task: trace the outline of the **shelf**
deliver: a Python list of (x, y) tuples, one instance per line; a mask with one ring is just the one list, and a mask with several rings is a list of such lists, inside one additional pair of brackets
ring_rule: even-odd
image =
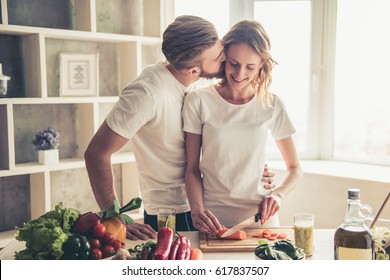
[(77, 19), (76, 16), (76, 12), (70, 0), (53, 0), (49, 1), (43, 0), (33, 0), (35, 1), (27, 0), (8, 0), (7, 6), (8, 14), (8, 23), (13, 24), (49, 27), (65, 29), (70, 29), (74, 28), (74, 23)]
[(3, 66), (3, 72), (8, 76), (17, 77), (14, 79), (12, 79), (12, 84), (15, 84), (15, 86), (11, 87), (11, 81), (8, 82), (8, 96), (17, 96), (19, 92), (24, 92), (25, 82), (24, 84), (24, 79), (20, 79), (23, 76), (24, 68), (21, 57), (23, 57), (22, 52), (21, 45), (23, 40), (22, 36), (6, 35), (0, 34), (0, 62)]
[[(11, 170), (0, 170), (0, 177), (11, 176), (23, 175), (43, 172), (47, 171), (48, 172), (61, 170), (65, 170), (81, 168), (85, 168), (85, 162), (83, 158), (73, 158), (69, 159), (61, 159), (58, 165), (43, 165), (36, 162), (16, 164), (15, 168)], [(119, 153), (113, 155), (111, 162), (114, 164), (130, 163), (135, 162), (134, 152), (123, 152)]]
[[(35, 218), (52, 209), (59, 201), (63, 201), (65, 205), (85, 211), (95, 211), (98, 207), (94, 198), (83, 156), (89, 142), (118, 100), (122, 90), (128, 83), (140, 74), (144, 67), (164, 58), (161, 50), (163, 22), (169, 13), (163, 8), (164, 0), (26, 0), (0, 0), (0, 59), (4, 74), (11, 77), (6, 98), (0, 98), (0, 194), (0, 242), (8, 241), (7, 231), (22, 223)], [(62, 53), (73, 54), (98, 54), (96, 85), (96, 91), (87, 96), (62, 96), (60, 90), (61, 76), (60, 57)], [(115, 191), (121, 203), (139, 195), (138, 171), (136, 167), (131, 140), (122, 149), (112, 156)], [(59, 165), (42, 165), (37, 162), (37, 154), (31, 142), (36, 130), (42, 130), (53, 126), (60, 134)], [(137, 219), (142, 219), (142, 209), (135, 214)]]
[(117, 96), (105, 96), (103, 97), (57, 97), (35, 98), (0, 98), (0, 105), (11, 104), (17, 105), (36, 104), (73, 104), (96, 103), (115, 103), (120, 98)]
[(37, 27), (33, 27), (14, 25), (10, 25), (0, 24), (0, 34), (14, 35), (21, 36), (35, 34), (41, 34), (47, 38), (57, 39), (76, 40), (84, 41), (107, 42), (117, 43), (133, 41), (134, 42), (156, 44), (161, 44), (162, 39), (158, 37), (144, 36), (133, 35), (117, 34), (102, 33), (96, 32), (91, 32), (71, 30), (53, 29)]
[(10, 231), (6, 231), (0, 232), (0, 249), (4, 248), (7, 245), (14, 239), (15, 230), (8, 230)]

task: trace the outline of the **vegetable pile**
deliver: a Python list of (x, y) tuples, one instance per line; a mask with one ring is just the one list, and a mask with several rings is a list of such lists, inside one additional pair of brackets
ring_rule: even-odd
[(188, 238), (177, 233), (175, 237), (171, 228), (164, 226), (158, 232), (157, 237), (157, 241), (152, 240), (135, 246), (133, 249), (129, 249), (130, 254), (135, 255), (135, 259), (142, 260), (200, 260), (203, 258), (203, 254), (201, 250), (197, 248), (191, 248), (191, 244)]
[(23, 227), (16, 227), (15, 237), (17, 240), (26, 242), (26, 249), (18, 252), (15, 255), (15, 259), (21, 260), (34, 259), (59, 259), (63, 254), (63, 245), (71, 234), (70, 230), (72, 226), (78, 218), (80, 211), (70, 208), (64, 208), (62, 203), (59, 203), (54, 210), (48, 212), (36, 219), (24, 224)]
[(273, 243), (268, 243), (267, 241), (261, 240), (259, 242), (259, 246), (256, 247), (255, 251), (255, 255), (261, 259), (266, 260), (300, 260), (304, 259), (305, 255), (302, 249), (295, 247), (292, 241), (288, 239), (280, 240)]
[(54, 210), (48, 212), (36, 219), (28, 222), (21, 227), (16, 227), (15, 237), (17, 240), (26, 242), (26, 249), (15, 253), (15, 259), (22, 260), (40, 259), (45, 260), (55, 259), (74, 260), (97, 259), (108, 258), (113, 256), (121, 249), (125, 249), (126, 227), (124, 223), (129, 224), (135, 222), (128, 216), (122, 213), (139, 208), (142, 202), (140, 198), (134, 198), (125, 206), (120, 209), (118, 200), (114, 201), (112, 206), (98, 213), (91, 212), (87, 212), (80, 215), (80, 211), (72, 208), (64, 208), (62, 201), (57, 205)]

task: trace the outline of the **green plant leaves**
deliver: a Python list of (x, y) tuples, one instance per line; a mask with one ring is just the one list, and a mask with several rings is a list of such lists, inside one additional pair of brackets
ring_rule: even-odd
[(132, 199), (131, 199), (129, 203), (122, 207), (120, 207), (119, 202), (117, 199), (113, 201), (113, 204), (109, 207), (105, 209), (98, 213), (101, 218), (102, 219), (106, 219), (111, 217), (118, 216), (126, 223), (124, 224), (130, 224), (135, 223), (133, 219), (127, 215), (123, 213), (140, 208), (142, 202), (141, 198), (137, 197)]

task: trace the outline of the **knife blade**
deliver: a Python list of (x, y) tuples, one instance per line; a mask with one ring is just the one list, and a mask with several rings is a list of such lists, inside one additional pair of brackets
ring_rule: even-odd
[(240, 230), (249, 226), (254, 223), (258, 222), (259, 221), (261, 217), (261, 213), (257, 213), (253, 216), (252, 216), (245, 220), (237, 224), (229, 229), (223, 234), (222, 233), (221, 238), (227, 237), (228, 236)]

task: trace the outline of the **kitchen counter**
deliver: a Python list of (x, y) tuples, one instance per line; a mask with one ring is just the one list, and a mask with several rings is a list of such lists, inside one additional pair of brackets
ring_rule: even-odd
[[(334, 244), (333, 240), (335, 229), (314, 229), (314, 252), (312, 256), (307, 258), (307, 260), (334, 260), (333, 250), (333, 246)], [(208, 252), (203, 254), (203, 260), (254, 260), (255, 258), (254, 251), (252, 252), (218, 252), (212, 253)], [(15, 252), (22, 250), (25, 248), (24, 242), (20, 242), (16, 240), (12, 240), (9, 244), (0, 251), (0, 260), (13, 260)], [(191, 242), (191, 246), (194, 247), (199, 248), (199, 234), (196, 230), (192, 232), (180, 232), (180, 234), (187, 236)], [(140, 241), (136, 241), (126, 240), (126, 248), (131, 248), (146, 241), (138, 240)]]

